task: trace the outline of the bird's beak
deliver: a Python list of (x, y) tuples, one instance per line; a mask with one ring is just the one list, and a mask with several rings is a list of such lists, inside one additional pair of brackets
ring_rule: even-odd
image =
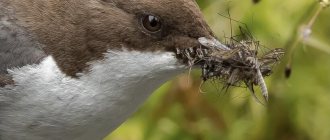
[(226, 51), (231, 50), (231, 49), (227, 47), (227, 46), (223, 44), (219, 41), (213, 37), (209, 39), (209, 38), (204, 37), (200, 37), (198, 40), (198, 42), (202, 45), (206, 47), (216, 48), (221, 49)]
[(208, 56), (210, 52), (217, 51), (225, 52), (230, 51), (232, 49), (223, 44), (215, 38), (213, 37), (201, 37), (197, 39), (198, 43), (196, 44), (197, 46), (185, 48), (176, 48), (176, 52), (179, 59), (184, 61), (182, 62), (186, 63), (187, 62), (189, 66), (193, 66), (200, 65), (198, 62)]

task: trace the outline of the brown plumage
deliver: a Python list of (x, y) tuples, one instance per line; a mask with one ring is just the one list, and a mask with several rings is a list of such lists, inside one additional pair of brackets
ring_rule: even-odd
[[(158, 50), (174, 51), (174, 47), (190, 47), (199, 45), (196, 39), (202, 36), (209, 37), (213, 35), (203, 18), (196, 4), (193, 0), (181, 0), (177, 1), (159, 0), (130, 0), (128, 1), (116, 0), (19, 0), (0, 0), (6, 3), (15, 9), (15, 18), (17, 18), (17, 24), (23, 27), (35, 38), (41, 43), (45, 45), (43, 49), (46, 53), (54, 56), (62, 71), (71, 76), (76, 76), (76, 73), (85, 71), (88, 65), (87, 62), (97, 60), (102, 58), (107, 49), (121, 49), (123, 43), (128, 46), (128, 49), (135, 50), (153, 51)], [(164, 25), (164, 29), (161, 36), (144, 32), (141, 28), (138, 18), (144, 14), (152, 13), (162, 18)]]

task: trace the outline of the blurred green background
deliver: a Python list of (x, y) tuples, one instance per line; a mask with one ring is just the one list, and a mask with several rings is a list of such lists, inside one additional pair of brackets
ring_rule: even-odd
[[(298, 33), (299, 29), (308, 23), (320, 5), (317, 0), (261, 0), (258, 4), (250, 0), (197, 0), (208, 23), (220, 39), (224, 39), (224, 35), (230, 36), (230, 27), (237, 31), (238, 27), (237, 23), (230, 24), (229, 19), (218, 15), (218, 13), (226, 15), (229, 9), (232, 18), (247, 24), (249, 29), (256, 39), (268, 48), (281, 47), (290, 50), (286, 58), (276, 68), (274, 74), (266, 79), (270, 94), (270, 102), (265, 106), (258, 104), (250, 95), (249, 91), (244, 88), (232, 88), (227, 92), (222, 91), (221, 83), (210, 81), (203, 85), (202, 90), (206, 93), (199, 93), (200, 77), (200, 71), (194, 71), (190, 78), (186, 74), (178, 77), (159, 88), (137, 112), (119, 128), (104, 140), (217, 140), (221, 139), (228, 140), (294, 140), (298, 139), (309, 140), (330, 140), (330, 8), (323, 8), (312, 27), (312, 33), (310, 37), (297, 42)], [(288, 80), (284, 76), (284, 68), (288, 61), (289, 56), (292, 56), (292, 75)], [(294, 44), (298, 44), (293, 51)]]

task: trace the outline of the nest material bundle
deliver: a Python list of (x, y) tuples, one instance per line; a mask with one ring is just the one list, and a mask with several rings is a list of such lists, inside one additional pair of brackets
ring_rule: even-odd
[(209, 39), (203, 38), (198, 39), (204, 45), (197, 48), (189, 48), (181, 50), (179, 48), (177, 51), (178, 56), (185, 59), (191, 66), (200, 66), (202, 70), (202, 77), (204, 81), (211, 79), (216, 79), (222, 81), (227, 87), (232, 86), (240, 86), (244, 83), (249, 90), (250, 90), (253, 96), (257, 101), (261, 103), (255, 94), (253, 86), (259, 86), (264, 97), (267, 102), (268, 100), (268, 92), (264, 77), (271, 75), (272, 71), (274, 65), (278, 63), (281, 58), (284, 54), (284, 50), (280, 48), (276, 48), (269, 51), (261, 55), (258, 55), (259, 46), (259, 42), (253, 40), (231, 41), (231, 43), (224, 45), (219, 42), (215, 40), (210, 41)]

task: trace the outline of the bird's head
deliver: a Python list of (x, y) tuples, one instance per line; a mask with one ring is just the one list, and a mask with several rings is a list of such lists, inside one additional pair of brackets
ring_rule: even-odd
[(45, 49), (47, 53), (52, 55), (63, 72), (70, 76), (74, 76), (89, 69), (90, 62), (97, 60), (103, 59), (105, 53), (110, 50), (116, 50), (120, 51), (125, 50), (143, 52), (169, 52), (176, 53), (176, 49), (192, 47), (197, 47), (201, 45), (198, 39), (202, 37), (209, 38), (213, 38), (213, 34), (206, 22), (197, 4), (194, 0), (101, 0), (85, 0), (83, 1), (61, 1), (57, 2), (47, 1), (37, 1), (34, 3), (28, 3), (28, 1), (16, 1), (18, 9), (23, 11), (20, 15), (29, 29), (33, 31), (42, 44), (45, 44)]

